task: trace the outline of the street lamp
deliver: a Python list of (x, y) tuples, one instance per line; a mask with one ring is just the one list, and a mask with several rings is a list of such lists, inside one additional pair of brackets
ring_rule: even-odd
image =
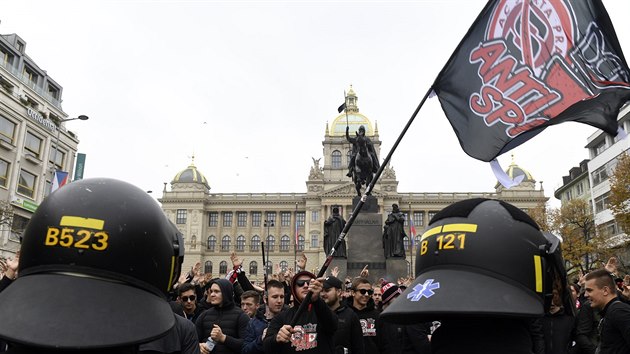
[(84, 121), (89, 119), (89, 117), (85, 115), (79, 115), (78, 117), (59, 120), (57, 127), (57, 131), (55, 143), (55, 148), (53, 156), (53, 166), (51, 182), (50, 188), (49, 192), (52, 192), (54, 177), (55, 179), (55, 174), (57, 170), (56, 159), (58, 153), (58, 149), (60, 133), (61, 129), (61, 123), (68, 122), (66, 121), (80, 120), (84, 120)]
[[(270, 227), (274, 227), (274, 221), (272, 220), (264, 220), (264, 225), (267, 229), (267, 238), (266, 236), (267, 246), (268, 246), (266, 251), (267, 253), (266, 258), (266, 262), (269, 263), (270, 262), (269, 253), (271, 246), (269, 242), (270, 231)], [(269, 268), (267, 264), (265, 264), (265, 271), (267, 275), (271, 274), (271, 270)], [(275, 248), (275, 243), (274, 246)]]

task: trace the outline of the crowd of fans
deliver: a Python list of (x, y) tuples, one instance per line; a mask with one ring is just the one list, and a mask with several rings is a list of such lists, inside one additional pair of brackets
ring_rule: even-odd
[[(412, 278), (402, 277), (393, 282), (383, 279), (371, 283), (367, 267), (355, 278), (346, 277), (343, 282), (340, 278), (336, 266), (328, 277), (318, 278), (306, 270), (306, 258), (303, 254), (298, 261), (298, 271), (276, 269), (266, 284), (256, 284), (248, 279), (242, 268), (242, 259), (233, 253), (231, 257), (233, 268), (224, 279), (200, 273), (200, 264), (196, 264), (191, 270), (182, 274), (169, 300), (174, 313), (178, 315), (177, 330), (160, 340), (141, 345), (140, 353), (240, 353), (244, 354), (309, 352), (318, 353), (367, 353), (431, 353), (431, 335), (441, 324), (436, 321), (403, 326), (380, 320), (378, 315), (412, 283)], [(614, 275), (616, 293), (607, 295), (619, 303), (627, 303), (630, 296), (630, 275), (619, 279), (616, 259), (612, 257), (603, 269), (580, 276), (569, 285), (576, 308), (566, 311), (556, 291), (549, 312), (542, 318), (531, 321), (532, 353), (578, 354), (582, 353), (595, 354), (602, 337), (613, 335), (620, 348), (630, 348), (630, 320), (625, 313), (617, 320), (626, 325), (625, 332), (602, 328), (602, 316), (613, 317), (608, 301), (596, 293), (601, 290), (597, 283)], [(19, 261), (19, 252), (15, 258), (0, 261), (1, 273), (0, 292), (16, 278)], [(310, 304), (294, 325), (290, 325), (298, 307), (310, 290), (313, 294)], [(6, 349), (8, 344), (2, 343), (2, 348)]]

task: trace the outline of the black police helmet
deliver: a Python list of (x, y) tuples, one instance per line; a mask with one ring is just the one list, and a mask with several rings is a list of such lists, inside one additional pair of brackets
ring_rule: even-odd
[(546, 250), (548, 242), (535, 222), (523, 211), (503, 201), (484, 199), (472, 199), (455, 203), (436, 214), (419, 242), (416, 269), (417, 278), (407, 290), (381, 314), (385, 320), (402, 323), (456, 317), (527, 317), (542, 316), (544, 312), (543, 301), (545, 290), (544, 258), (548, 257)]
[(94, 178), (71, 183), (51, 194), (37, 209), (25, 230), (21, 250), (18, 279), (0, 295), (0, 336), (10, 341), (31, 346), (79, 349), (118, 347), (148, 341), (163, 335), (174, 325), (174, 317), (164, 295), (178, 278), (183, 256), (183, 244), (181, 235), (163, 213), (159, 205), (144, 191), (128, 183), (112, 179)]

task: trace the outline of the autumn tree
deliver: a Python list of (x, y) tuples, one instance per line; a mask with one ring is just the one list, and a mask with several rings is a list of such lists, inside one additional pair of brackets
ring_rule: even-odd
[(537, 223), (542, 231), (551, 231), (551, 223), (550, 216), (548, 212), (546, 203), (541, 202), (535, 207), (527, 210), (528, 215)]
[(550, 211), (551, 229), (555, 232), (559, 233), (563, 240), (562, 246), (563, 256), (567, 264), (567, 271), (577, 268), (584, 272), (596, 267), (598, 263), (606, 259), (610, 254), (604, 237), (596, 235), (594, 220), (594, 216), (587, 200), (581, 199), (573, 199), (564, 204), (560, 209), (554, 209)]
[(609, 207), (613, 214), (617, 223), (626, 233), (630, 232), (630, 155), (624, 153), (620, 155), (618, 162), (613, 174), (610, 178), (610, 184)]

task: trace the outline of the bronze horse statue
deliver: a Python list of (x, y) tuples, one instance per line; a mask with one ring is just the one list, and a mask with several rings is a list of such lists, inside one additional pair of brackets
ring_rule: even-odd
[(358, 196), (361, 196), (361, 186), (365, 184), (366, 188), (372, 181), (374, 175), (373, 170), (373, 160), (367, 149), (367, 140), (364, 136), (358, 135), (356, 139), (356, 143), (358, 147), (358, 151), (355, 159), (355, 163), (353, 173), (353, 180)]

